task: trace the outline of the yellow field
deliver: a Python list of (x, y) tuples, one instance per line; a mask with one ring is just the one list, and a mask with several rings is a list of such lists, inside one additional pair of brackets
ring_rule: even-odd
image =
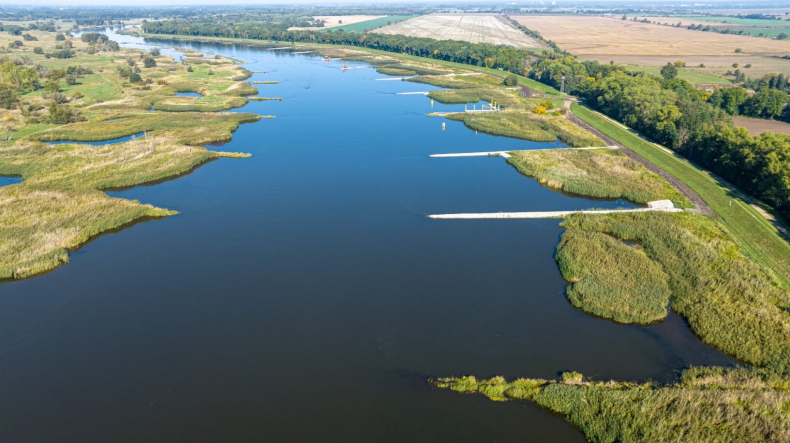
[(325, 21), (324, 27), (320, 28), (312, 27), (292, 27), (287, 30), (316, 30), (332, 28), (377, 19), (386, 16), (376, 15), (348, 15), (346, 16), (313, 16), (313, 20), (321, 20)]
[(693, 31), (685, 29), (622, 20), (617, 18), (578, 16), (513, 16), (512, 18), (528, 28), (539, 32), (545, 37), (556, 42), (559, 47), (576, 55), (598, 56), (711, 56), (734, 55), (736, 48), (740, 48), (744, 54), (772, 54), (781, 55), (790, 54), (790, 41), (779, 41), (762, 38)]
[(541, 42), (525, 34), (501, 16), (489, 14), (431, 14), (400, 22), (375, 31), (382, 34), (401, 35), (414, 37), (431, 38), (439, 40), (452, 40), (465, 41), (473, 43), (486, 43), (498, 45), (507, 45), (523, 49), (538, 48), (544, 46)]

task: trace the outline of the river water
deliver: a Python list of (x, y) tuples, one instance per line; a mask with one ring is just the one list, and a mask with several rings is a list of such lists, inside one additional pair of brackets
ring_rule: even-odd
[[(584, 314), (565, 301), (565, 286), (553, 258), (562, 231), (557, 220), (430, 220), (430, 213), (562, 210), (632, 206), (626, 202), (585, 199), (556, 193), (517, 173), (500, 158), (428, 158), (433, 153), (512, 150), (557, 146), (475, 134), (460, 123), (424, 116), (429, 112), (463, 108), (434, 104), (423, 95), (400, 95), (396, 92), (432, 90), (427, 85), (377, 79), (385, 77), (357, 62), (345, 73), (338, 62), (325, 63), (320, 57), (223, 45), (180, 43), (180, 46), (228, 55), (247, 62), (255, 81), (281, 81), (275, 85), (257, 85), (261, 96), (284, 97), (283, 101), (251, 102), (242, 110), (278, 117), (241, 126), (229, 143), (215, 149), (252, 153), (252, 158), (215, 160), (178, 179), (110, 194), (180, 211), (179, 215), (103, 235), (71, 254), (71, 263), (37, 278), (0, 284), (0, 441), (220, 441), (469, 442), (492, 441), (583, 442), (583, 436), (563, 419), (525, 402), (500, 403), (430, 387), (427, 378), (456, 375), (553, 378), (570, 369), (598, 379), (671, 380), (688, 364), (733, 364), (733, 360), (701, 344), (678, 316), (649, 327), (621, 325)], [(145, 48), (140, 38), (113, 35), (125, 45)]]

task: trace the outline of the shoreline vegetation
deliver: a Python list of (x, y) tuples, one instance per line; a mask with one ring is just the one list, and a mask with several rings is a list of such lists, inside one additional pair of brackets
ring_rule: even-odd
[[(28, 87), (23, 86), (4, 112), (4, 124), (8, 130), (0, 144), (0, 175), (22, 177), (22, 182), (0, 188), (0, 279), (21, 279), (48, 271), (68, 262), (68, 253), (97, 235), (144, 220), (167, 217), (177, 212), (130, 200), (108, 197), (103, 190), (129, 187), (177, 177), (217, 158), (245, 158), (250, 154), (209, 151), (201, 146), (212, 142), (227, 141), (240, 124), (258, 121), (262, 117), (254, 114), (216, 112), (242, 106), (248, 102), (247, 96), (259, 93), (246, 80), (252, 73), (233, 63), (223, 59), (205, 61), (188, 57), (183, 64), (159, 53), (116, 47), (100, 34), (86, 34), (80, 39), (66, 37), (59, 41), (54, 32), (30, 31), (40, 52), (24, 47), (5, 56), (20, 63), (5, 62), (0, 69), (6, 77), (25, 75), (31, 79)], [(101, 145), (79, 143), (118, 139), (133, 136), (125, 142)], [(68, 51), (68, 57), (46, 57), (52, 51)], [(2, 33), (0, 43), (4, 46), (15, 37)], [(180, 97), (175, 94), (185, 92), (199, 93), (202, 97)], [(46, 144), (50, 141), (67, 141), (60, 144)], [(41, 65), (35, 70), (26, 67)]]

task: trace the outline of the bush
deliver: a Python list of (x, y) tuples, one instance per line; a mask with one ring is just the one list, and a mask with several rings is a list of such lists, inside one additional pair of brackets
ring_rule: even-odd
[(535, 114), (541, 115), (545, 115), (547, 111), (545, 107), (538, 105), (540, 106), (536, 106), (534, 109)]
[(156, 66), (156, 62), (154, 58), (150, 57), (146, 57), (143, 59), (144, 67), (147, 68), (151, 68)]
[(156, 56), (160, 56), (160, 52), (159, 48), (152, 48), (150, 51), (151, 56), (158, 57)]
[(34, 47), (33, 52), (36, 54), (42, 54), (44, 53), (43, 48), (39, 47)]
[(142, 79), (140, 75), (136, 73), (131, 73), (129, 76), (129, 81), (132, 83), (138, 83), (142, 81)]
[(56, 33), (55, 40), (58, 41), (65, 41), (65, 35), (62, 33), (58, 33), (57, 35)]
[(733, 63), (732, 66), (734, 68), (738, 68), (739, 66), (739, 64), (737, 63)]
[(12, 88), (6, 87), (0, 87), (0, 107), (7, 109), (11, 109), (15, 104), (18, 100), (16, 92)]
[(517, 86), (518, 84), (518, 76), (514, 74), (509, 74), (502, 83), (506, 86)]

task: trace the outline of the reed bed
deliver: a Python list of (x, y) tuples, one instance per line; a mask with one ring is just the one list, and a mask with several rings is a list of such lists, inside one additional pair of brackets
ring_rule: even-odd
[(108, 140), (145, 132), (164, 130), (179, 134), (175, 138), (188, 145), (198, 145), (216, 141), (228, 140), (232, 132), (236, 130), (240, 124), (257, 121), (261, 117), (254, 114), (231, 113), (233, 114), (184, 112), (182, 113), (149, 113), (136, 115), (132, 118), (112, 122), (102, 121), (95, 121), (76, 123), (62, 126), (33, 134), (29, 137), (34, 140), (47, 141), (97, 141)]
[(510, 91), (504, 90), (500, 88), (477, 88), (473, 89), (448, 90), (430, 91), (427, 96), (441, 103), (450, 104), (465, 104), (463, 103), (475, 104), (481, 101), (489, 103), (495, 102), (503, 108), (516, 108), (521, 106), (522, 102)]
[(690, 207), (690, 202), (664, 179), (650, 171), (638, 162), (626, 156), (619, 151), (610, 149), (592, 150), (558, 150), (547, 151), (521, 151), (511, 152), (507, 161), (521, 173), (534, 178), (544, 185), (553, 188), (560, 189), (565, 192), (600, 198), (624, 198), (637, 203), (642, 203), (665, 199), (672, 200), (677, 207)]
[[(717, 222), (704, 216), (688, 213), (664, 213), (653, 212), (603, 215), (577, 214), (570, 216), (560, 225), (567, 229), (558, 255), (563, 271), (577, 268), (590, 269), (599, 265), (602, 259), (591, 255), (600, 252), (600, 238), (589, 233), (605, 234), (621, 240), (638, 242), (649, 259), (661, 267), (668, 280), (673, 310), (688, 320), (690, 327), (703, 341), (747, 363), (783, 374), (790, 374), (790, 315), (786, 312), (790, 305), (790, 294), (780, 288), (773, 275), (740, 254), (738, 245)], [(621, 267), (619, 273), (603, 270), (611, 280), (602, 285), (596, 285), (596, 279), (586, 286), (587, 296), (597, 298), (607, 311), (616, 312), (622, 302), (609, 291), (620, 286), (626, 286), (631, 275), (636, 275), (649, 281), (659, 281), (664, 278), (655, 266), (647, 267), (641, 261), (625, 260), (624, 249), (615, 249), (614, 258)], [(580, 244), (565, 248), (565, 236)]]
[(659, 263), (652, 260), (643, 252), (608, 235), (597, 232), (569, 230), (563, 236), (556, 254), (556, 259), (564, 279), (570, 283), (566, 292), (569, 301), (575, 306), (592, 314), (624, 323), (648, 324), (665, 318), (670, 297), (669, 278)]
[(573, 147), (606, 146), (603, 141), (568, 121), (561, 116), (540, 116), (532, 113), (504, 111), (500, 112), (480, 113), (458, 113), (447, 115), (448, 119), (464, 122), (468, 128), (490, 134), (541, 142), (551, 142), (559, 140)]
[(444, 378), (433, 381), (436, 386), (465, 394), (480, 393), (495, 401), (530, 400), (552, 412), (560, 414), (579, 428), (591, 442), (751, 442), (784, 442), (790, 433), (788, 379), (747, 369), (693, 368), (685, 371), (679, 383), (661, 386), (652, 383), (602, 382), (585, 381), (578, 373), (564, 373), (560, 380), (519, 379), (508, 382), (502, 376), (480, 381), (473, 376)]

